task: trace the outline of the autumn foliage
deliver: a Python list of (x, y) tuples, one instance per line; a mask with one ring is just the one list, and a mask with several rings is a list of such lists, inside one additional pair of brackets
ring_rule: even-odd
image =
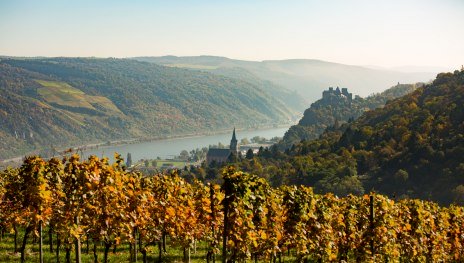
[[(225, 247), (223, 256), (232, 262), (247, 259), (278, 259), (290, 250), (298, 261), (313, 260), (326, 262), (353, 261), (372, 261), (379, 262), (405, 260), (413, 262), (464, 261), (464, 210), (459, 206), (441, 207), (432, 202), (409, 199), (395, 201), (381, 195), (375, 195), (372, 202), (368, 195), (338, 197), (332, 194), (320, 195), (313, 193), (312, 188), (300, 186), (286, 186), (273, 189), (265, 179), (238, 171), (231, 167), (224, 169), (222, 176), (223, 185), (204, 184), (198, 181), (189, 184), (175, 173), (146, 176), (126, 170), (119, 155), (113, 164), (93, 156), (83, 161), (76, 154), (61, 160), (56, 159), (44, 160), (38, 157), (27, 157), (20, 169), (9, 169), (0, 173), (0, 226), (13, 231), (20, 229), (37, 235), (38, 225), (48, 226), (59, 238), (67, 253), (71, 253), (76, 240), (83, 241), (89, 239), (96, 244), (105, 244), (105, 262), (109, 248), (124, 243), (131, 243), (131, 254), (140, 251), (145, 262), (151, 246), (159, 246), (159, 257), (167, 237), (171, 246), (176, 246), (188, 251), (197, 242), (205, 242), (210, 248), (205, 256), (209, 260), (219, 255), (224, 241)], [(370, 206), (374, 208), (375, 214), (372, 221)]]

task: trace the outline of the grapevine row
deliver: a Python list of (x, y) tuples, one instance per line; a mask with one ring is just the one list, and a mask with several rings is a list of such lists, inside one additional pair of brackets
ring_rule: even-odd
[[(223, 171), (221, 185), (205, 184), (198, 181), (188, 183), (174, 173), (146, 176), (126, 170), (120, 157), (116, 155), (116, 163), (110, 164), (107, 158), (101, 159), (94, 156), (82, 161), (77, 154), (63, 159), (44, 160), (39, 157), (27, 157), (20, 168), (0, 171), (0, 227), (17, 234), (18, 229), (24, 229), (24, 239), (20, 248), (21, 260), (25, 261), (26, 239), (33, 234), (42, 239), (42, 229), (47, 226), (64, 249), (69, 262), (71, 253), (75, 254), (76, 262), (80, 262), (80, 243), (88, 240), (104, 244), (104, 263), (111, 247), (123, 243), (130, 243), (131, 261), (135, 260), (136, 253), (140, 252), (145, 263), (149, 246), (158, 245), (160, 261), (168, 236), (171, 245), (183, 248), (188, 260), (188, 252), (195, 242), (206, 242), (209, 247), (206, 257), (208, 261), (214, 261), (219, 254), (224, 262), (235, 262), (247, 259), (281, 260), (283, 254), (291, 250), (299, 261), (311, 260), (324, 262), (355, 261), (401, 261), (410, 262), (464, 261), (464, 210), (458, 206), (441, 207), (433, 202), (410, 199), (395, 201), (381, 195), (349, 196), (340, 198), (331, 194), (319, 195), (314, 193), (310, 187), (298, 186), (271, 187), (265, 179), (237, 171), (232, 166)], [(94, 261), (99, 261), (94, 245)]]

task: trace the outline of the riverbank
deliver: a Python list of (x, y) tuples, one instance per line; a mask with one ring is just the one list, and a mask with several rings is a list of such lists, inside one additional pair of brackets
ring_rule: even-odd
[[(186, 139), (214, 135), (228, 134), (233, 131), (230, 129), (223, 129), (221, 130), (217, 130), (213, 132), (205, 132), (189, 134), (179, 135), (165, 136), (161, 136), (149, 138), (141, 138), (126, 140), (119, 140), (96, 144), (93, 147), (89, 145), (80, 146), (89, 150), (97, 148), (116, 146), (120, 146), (137, 143), (149, 142), (163, 140)], [(236, 128), (236, 132), (251, 131), (256, 131), (269, 129), (280, 128), (287, 128), (290, 126), (286, 124), (284, 125), (269, 126), (250, 129), (244, 129)], [(81, 147), (74, 147), (73, 150), (77, 150)]]
[[(109, 149), (118, 146), (126, 146), (134, 144), (148, 143), (152, 142), (185, 139), (190, 139), (216, 135), (227, 135), (232, 132), (231, 128), (226, 129), (221, 129), (213, 131), (207, 131), (195, 133), (172, 135), (159, 136), (148, 138), (135, 138), (93, 143), (69, 147), (62, 147), (54, 156), (60, 156), (70, 149), (74, 152), (81, 153), (79, 154), (100, 151), (105, 151), (105, 149)], [(254, 128), (238, 128), (236, 129), (238, 133), (248, 133), (258, 131), (264, 131), (276, 129), (288, 128), (291, 124), (281, 124), (277, 125), (271, 125)], [(9, 159), (0, 160), (0, 167), (13, 166), (17, 166), (22, 163), (23, 157), (33, 154), (37, 154), (37, 151), (27, 153), (21, 156), (9, 158)], [(185, 149), (189, 151), (193, 149)]]

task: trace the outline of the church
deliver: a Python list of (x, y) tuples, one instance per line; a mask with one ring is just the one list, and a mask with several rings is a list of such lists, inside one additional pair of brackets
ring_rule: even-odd
[(236, 156), (238, 153), (238, 145), (236, 137), (235, 128), (234, 128), (230, 145), (229, 149), (221, 149), (213, 148), (209, 149), (206, 157), (207, 165), (209, 165), (213, 162), (219, 163), (223, 163), (230, 159), (232, 156)]

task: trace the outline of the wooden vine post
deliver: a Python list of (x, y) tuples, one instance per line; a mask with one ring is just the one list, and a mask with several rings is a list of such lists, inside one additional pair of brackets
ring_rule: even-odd
[[(81, 263), (81, 249), (80, 234), (77, 238), (76, 236), (75, 245), (76, 263)], [(79, 220), (79, 216), (76, 216), (75, 219), (75, 223), (78, 227), (80, 223)]]
[[(213, 184), (210, 184), (210, 204), (211, 212), (212, 222), (215, 222), (216, 220), (216, 216), (214, 198), (215, 192)], [(211, 249), (212, 253), (211, 254), (211, 259), (213, 263), (215, 263), (215, 260), (214, 247), (213, 247)], [(211, 227), (213, 237), (215, 238), (216, 237), (215, 229), (213, 223)], [(213, 241), (212, 247), (213, 246), (214, 246), (215, 241)], [(213, 239), (215, 240), (217, 239)]]
[[(374, 234), (374, 196), (372, 193), (370, 196), (369, 210), (369, 214), (370, 228), (371, 234)], [(373, 257), (375, 254), (374, 242), (374, 238), (372, 235), (371, 237), (370, 244), (372, 255)]]
[(224, 223), (223, 228), (223, 237), (222, 258), (222, 263), (226, 263), (227, 261), (227, 243), (228, 239), (229, 223), (229, 212), (230, 200), (232, 192), (232, 184), (230, 180), (230, 178), (226, 177), (224, 179), (223, 188), (225, 195), (223, 202)]
[[(43, 223), (42, 219), (40, 219), (39, 224), (39, 231), (38, 229), (39, 235), (39, 259), (40, 263), (42, 263), (44, 262), (43, 253), (43, 234), (42, 236), (43, 228)], [(41, 210), (42, 209), (39, 209), (39, 213), (40, 217), (42, 215)]]

